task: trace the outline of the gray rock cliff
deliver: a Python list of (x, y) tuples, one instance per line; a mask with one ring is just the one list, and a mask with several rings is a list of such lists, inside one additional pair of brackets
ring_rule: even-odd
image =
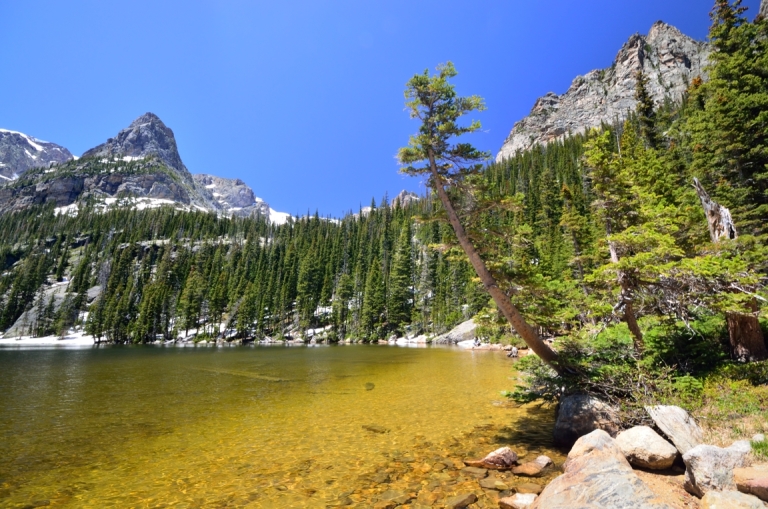
[(636, 107), (635, 95), (636, 72), (642, 69), (649, 79), (649, 91), (658, 104), (666, 99), (679, 100), (693, 79), (698, 76), (704, 77), (710, 51), (707, 44), (693, 39), (681, 33), (677, 28), (659, 21), (654, 24), (646, 36), (635, 34), (624, 44), (611, 67), (607, 69), (595, 70), (574, 79), (568, 91), (561, 95), (550, 92), (536, 101), (529, 115), (515, 124), (496, 157), (497, 162), (512, 156), (519, 150), (525, 150), (537, 144), (545, 144), (571, 134), (581, 133), (604, 122), (611, 123), (626, 117), (628, 112)]
[(48, 167), (54, 164), (62, 163), (73, 159), (73, 155), (65, 148), (50, 142), (43, 141), (19, 132), (0, 129), (0, 176), (0, 180), (11, 180), (22, 174), (30, 168), (43, 167)]
[(270, 210), (269, 204), (260, 198), (256, 197), (252, 189), (239, 179), (229, 179), (206, 174), (194, 174), (193, 178), (198, 188), (202, 192), (209, 194), (222, 212), (245, 217), (254, 215), (269, 216)]

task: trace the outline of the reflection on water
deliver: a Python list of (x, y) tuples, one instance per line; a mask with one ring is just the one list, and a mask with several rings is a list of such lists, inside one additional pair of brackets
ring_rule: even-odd
[(123, 347), (74, 350), (0, 350), (0, 507), (20, 507), (46, 503), (60, 507), (316, 507), (341, 504), (368, 508), (381, 492), (401, 487), (413, 496), (430, 494), (435, 499), (470, 485), (459, 473), (462, 458), (479, 455), (506, 444), (525, 454), (549, 453), (557, 461), (563, 458), (550, 448), (551, 411), (515, 408), (499, 401), (499, 391), (513, 387), (511, 362), (496, 352), (465, 352), (442, 348), (424, 349), (348, 346), (324, 348), (181, 348)]

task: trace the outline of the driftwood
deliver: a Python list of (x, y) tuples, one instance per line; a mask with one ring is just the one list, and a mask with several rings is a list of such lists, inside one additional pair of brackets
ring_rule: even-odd
[[(751, 313), (730, 312), (726, 314), (732, 357), (741, 361), (754, 361), (768, 358), (768, 354), (763, 333), (756, 315), (756, 302)], [(694, 186), (702, 204), (707, 218), (710, 235), (713, 243), (718, 243), (722, 238), (733, 239), (738, 237), (729, 209), (712, 200), (699, 181), (694, 177)]]
[(724, 238), (731, 239), (735, 239), (738, 235), (733, 222), (730, 211), (725, 207), (712, 200), (697, 178), (693, 178), (695, 188), (705, 212), (707, 219), (711, 240), (715, 243)]

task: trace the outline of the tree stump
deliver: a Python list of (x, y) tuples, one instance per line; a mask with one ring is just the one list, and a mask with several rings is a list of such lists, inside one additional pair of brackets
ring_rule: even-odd
[(768, 350), (766, 346), (763, 333), (758, 320), (755, 314), (730, 312), (726, 314), (730, 340), (731, 351), (733, 358), (743, 362), (749, 361), (750, 362), (768, 358)]

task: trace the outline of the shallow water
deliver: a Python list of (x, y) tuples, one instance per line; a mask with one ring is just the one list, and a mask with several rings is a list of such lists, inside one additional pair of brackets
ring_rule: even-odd
[[(481, 455), (505, 444), (531, 459), (542, 452), (561, 462), (561, 453), (551, 448), (552, 411), (516, 407), (503, 401), (498, 391), (515, 386), (513, 363), (499, 352), (469, 352), (446, 348), (417, 349), (376, 346), (341, 346), (313, 348), (253, 347), (230, 348), (120, 347), (76, 349), (0, 349), (0, 507), (29, 507), (46, 503), (55, 507), (322, 507), (339, 504), (369, 508), (382, 492), (401, 489), (426, 504), (435, 504), (462, 490), (474, 489), (481, 498), (478, 505), (492, 507), (496, 494), (461, 474), (461, 459)], [(508, 484), (524, 481), (513, 476), (503, 479)]]

